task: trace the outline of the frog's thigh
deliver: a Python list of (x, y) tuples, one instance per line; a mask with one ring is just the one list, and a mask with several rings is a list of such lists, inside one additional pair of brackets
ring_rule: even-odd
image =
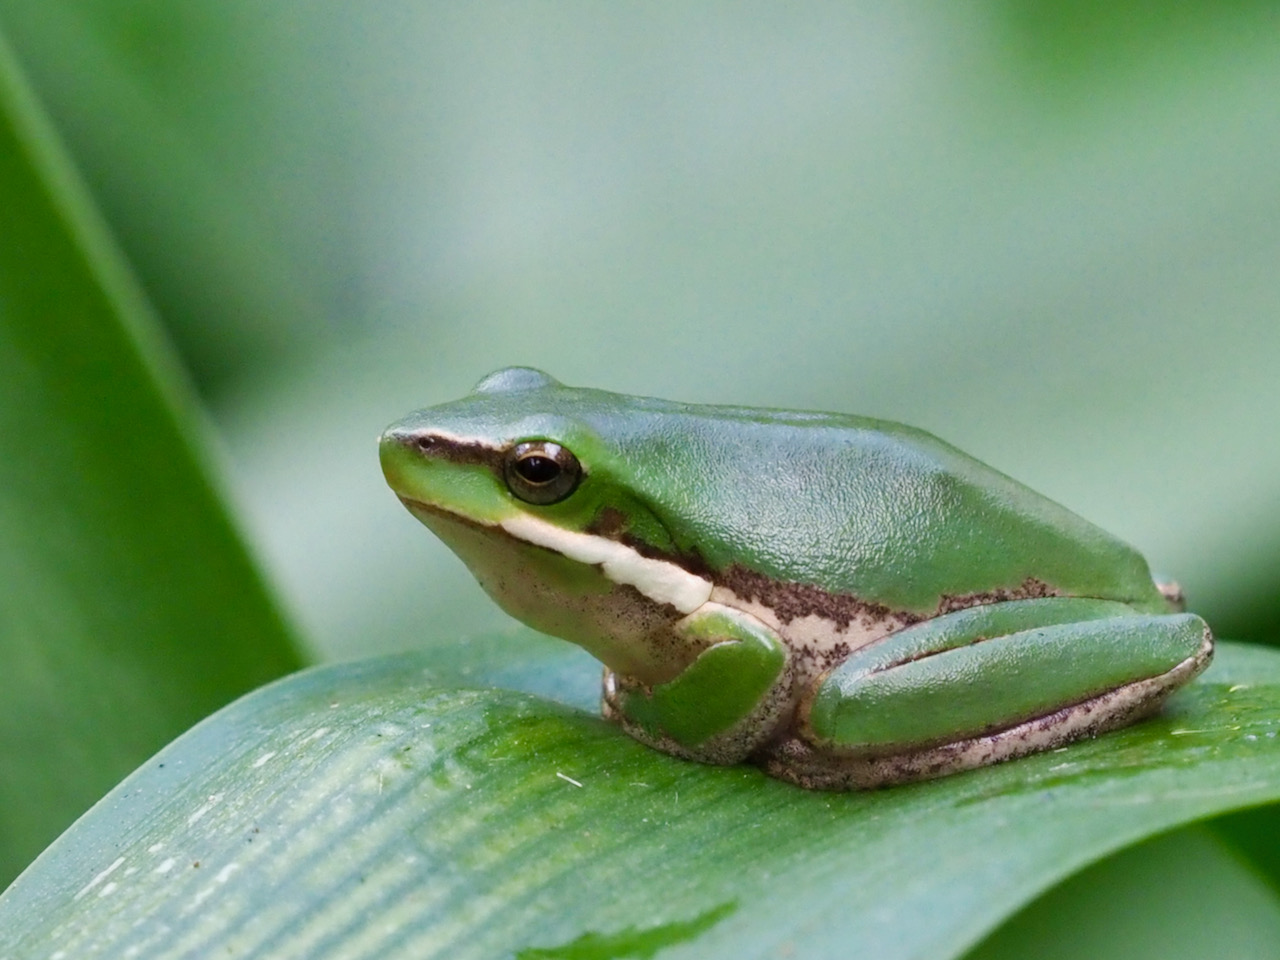
[[(1099, 601), (1055, 598), (973, 608), (910, 628), (844, 662), (821, 681), (807, 706), (807, 733), (812, 741), (833, 750), (885, 756), (976, 738), (1038, 718), (1051, 718), (1039, 731), (1039, 741), (1014, 752), (1027, 752), (1123, 723), (1155, 708), (1169, 691), (1194, 676), (1208, 661), (1212, 643), (1204, 621), (1193, 615), (1114, 615), (1120, 605)], [(1116, 696), (1132, 688), (1133, 697)]]
[[(675, 630), (686, 640), (711, 644), (671, 682), (655, 685), (649, 693), (632, 692), (621, 706), (628, 718), (652, 736), (665, 735), (696, 757), (706, 750), (712, 762), (733, 762), (742, 756), (722, 760), (729, 745), (712, 742), (729, 734), (737, 745), (729, 752), (744, 755), (765, 732), (774, 711), (769, 705), (786, 665), (785, 646), (773, 631), (751, 615), (717, 604), (708, 604), (682, 620)], [(753, 720), (752, 729), (741, 729), (743, 722)]]

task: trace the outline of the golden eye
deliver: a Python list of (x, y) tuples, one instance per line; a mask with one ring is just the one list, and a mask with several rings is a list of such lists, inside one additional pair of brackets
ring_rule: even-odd
[(504, 465), (504, 476), (509, 489), (519, 500), (538, 505), (548, 505), (565, 499), (577, 488), (582, 476), (581, 465), (573, 453), (566, 448), (550, 441), (528, 441), (516, 445), (507, 454)]

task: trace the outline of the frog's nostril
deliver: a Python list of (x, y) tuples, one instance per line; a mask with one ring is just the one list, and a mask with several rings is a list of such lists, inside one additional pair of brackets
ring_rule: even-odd
[(435, 452), (440, 449), (439, 437), (411, 430), (399, 429), (391, 429), (384, 434), (382, 440), (384, 444), (406, 448), (427, 454)]

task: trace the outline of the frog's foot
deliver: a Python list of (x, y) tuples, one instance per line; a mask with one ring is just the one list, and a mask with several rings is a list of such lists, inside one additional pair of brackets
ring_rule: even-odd
[(842, 789), (872, 787), (935, 777), (1048, 749), (1134, 722), (1157, 711), (1169, 694), (1203, 670), (1212, 655), (1212, 637), (1204, 621), (1191, 614), (1141, 615), (1120, 604), (1086, 599), (1051, 598), (974, 607), (903, 630), (863, 650), (819, 679), (799, 708), (798, 734), (772, 748), (764, 763), (771, 774), (811, 788)]
[(606, 669), (601, 710), (606, 718), (619, 722), (627, 733), (644, 744), (667, 753), (705, 763), (738, 764), (775, 733), (794, 708), (785, 646), (773, 631), (751, 615), (710, 602), (679, 622), (674, 630), (690, 644), (706, 644), (701, 654), (670, 682), (649, 686)]

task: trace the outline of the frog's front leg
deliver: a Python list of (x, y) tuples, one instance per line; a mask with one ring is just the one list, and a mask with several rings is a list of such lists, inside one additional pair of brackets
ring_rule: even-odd
[(780, 721), (794, 709), (786, 647), (775, 632), (753, 616), (721, 604), (707, 603), (675, 624), (675, 638), (702, 652), (671, 681), (650, 686), (606, 670), (603, 701), (605, 717), (619, 721), (627, 733), (649, 746), (682, 757), (708, 763), (729, 764), (741, 762), (762, 743), (774, 736)]
[(1189, 680), (1209, 663), (1213, 640), (1204, 621), (1191, 614), (1144, 614), (1117, 602), (1072, 598), (1046, 598), (970, 608), (905, 629), (861, 650), (822, 677), (801, 699), (798, 734), (776, 750), (768, 763), (772, 773), (808, 786), (834, 788), (875, 786), (937, 776), (1046, 749), (1128, 723), (1154, 712), (1171, 691)]

